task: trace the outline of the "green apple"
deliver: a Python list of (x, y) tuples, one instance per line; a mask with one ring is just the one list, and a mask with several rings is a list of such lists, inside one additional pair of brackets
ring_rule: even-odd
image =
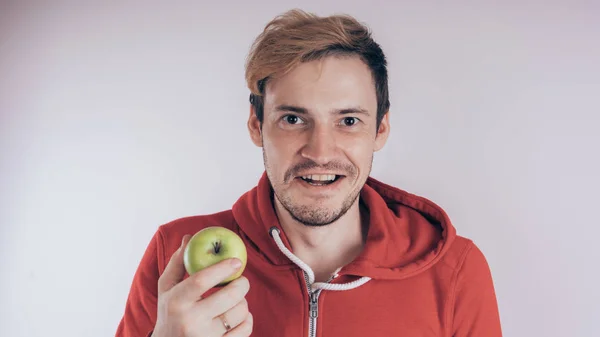
[(247, 261), (247, 253), (245, 245), (241, 238), (234, 232), (226, 228), (217, 226), (212, 226), (201, 230), (193, 235), (184, 250), (184, 265), (187, 272), (190, 275), (219, 262), (231, 258), (238, 258), (242, 263), (240, 269), (234, 274), (222, 281), (219, 286), (225, 285), (241, 276), (245, 268)]

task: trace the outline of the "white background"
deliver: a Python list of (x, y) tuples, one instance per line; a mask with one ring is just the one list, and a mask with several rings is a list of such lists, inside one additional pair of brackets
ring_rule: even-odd
[(263, 169), (260, 149), (251, 144), (245, 125), (249, 109), (243, 67), (250, 43), (272, 17), (294, 6), (320, 14), (349, 13), (368, 24), (389, 58), (392, 135), (385, 149), (377, 154), (372, 176), (432, 200), (446, 209), (461, 234), (474, 240), (486, 254), (495, 280), (505, 336), (600, 336), (599, 224), (600, 152), (600, 3), (592, 1), (519, 1), (491, 3), (458, 1), (443, 4), (390, 1), (271, 1), (142, 3), (119, 4), (115, 1), (0, 4), (0, 336), (113, 336), (121, 317), (133, 273), (156, 227), (178, 217), (227, 210), (240, 195), (255, 185)]

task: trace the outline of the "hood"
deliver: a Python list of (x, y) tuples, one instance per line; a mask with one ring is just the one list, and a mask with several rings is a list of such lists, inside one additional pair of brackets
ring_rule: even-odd
[[(412, 276), (426, 270), (436, 263), (446, 252), (456, 236), (456, 231), (446, 213), (438, 206), (431, 201), (386, 184), (369, 176), (360, 194), (360, 201), (369, 211), (370, 226), (364, 249), (358, 257), (339, 271), (338, 275), (365, 277), (373, 279), (401, 279)], [(272, 188), (265, 171), (261, 177), (257, 186), (242, 195), (232, 207), (233, 215), (244, 237), (248, 242), (248, 249), (253, 249), (269, 263), (278, 266), (284, 266), (295, 264), (282, 251), (269, 232), (274, 227), (280, 230), (280, 242), (291, 251), (291, 246), (279, 222), (274, 209)]]

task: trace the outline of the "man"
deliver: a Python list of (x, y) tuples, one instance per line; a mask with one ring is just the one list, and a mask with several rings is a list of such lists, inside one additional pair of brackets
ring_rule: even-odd
[[(349, 16), (320, 17), (295, 10), (275, 18), (258, 37), (248, 58), (246, 77), (251, 92), (248, 128), (252, 141), (263, 150), (265, 172), (255, 188), (240, 197), (229, 210), (213, 214), (182, 218), (161, 226), (148, 246), (135, 275), (122, 320), (115, 335), (122, 337), (284, 336), (288, 337), (339, 336), (420, 336), (491, 337), (502, 336), (492, 277), (484, 256), (474, 243), (458, 235), (445, 212), (432, 202), (383, 183), (369, 176), (374, 152), (383, 148), (390, 131), (387, 74), (385, 56), (366, 28)], [(224, 287), (215, 286), (239, 269), (239, 260), (228, 260), (189, 276), (183, 267), (182, 252), (190, 236), (207, 226), (222, 226), (237, 232), (247, 246), (248, 260), (242, 276)]]

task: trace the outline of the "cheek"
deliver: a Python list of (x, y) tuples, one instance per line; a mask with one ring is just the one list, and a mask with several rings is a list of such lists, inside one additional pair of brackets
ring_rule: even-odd
[(352, 135), (348, 137), (341, 142), (343, 145), (343, 151), (353, 163), (355, 165), (360, 168), (367, 167), (371, 164), (371, 160), (373, 155), (373, 151), (375, 144), (374, 140), (374, 136), (370, 133), (364, 132), (360, 132), (362, 133)]
[[(273, 135), (265, 135), (263, 142), (264, 150), (269, 160), (272, 164), (272, 166), (285, 167), (287, 162), (291, 162), (296, 154), (303, 145), (301, 137), (279, 137), (275, 134)], [(278, 164), (273, 165), (274, 161)]]
[(352, 152), (349, 153), (350, 159), (359, 169), (361, 175), (369, 174), (366, 172), (371, 165), (373, 153), (371, 147), (362, 146), (359, 148), (354, 148)]

